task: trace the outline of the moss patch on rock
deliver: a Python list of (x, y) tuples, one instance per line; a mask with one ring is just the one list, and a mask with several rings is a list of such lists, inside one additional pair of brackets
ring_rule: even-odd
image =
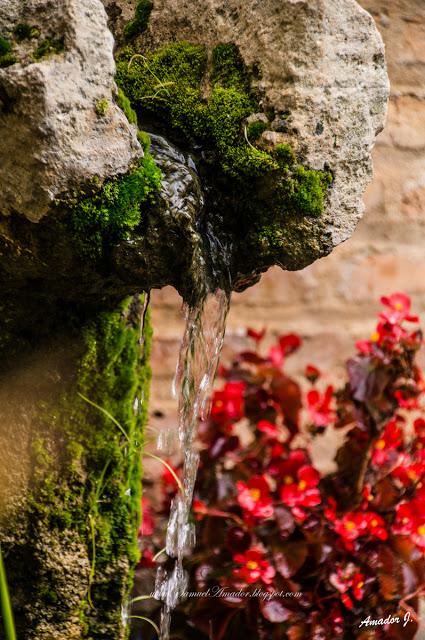
[(129, 595), (133, 570), (138, 560), (137, 535), (140, 519), (143, 429), (147, 418), (150, 376), (149, 361), (151, 334), (149, 322), (145, 323), (143, 340), (139, 339), (143, 299), (137, 296), (113, 312), (105, 312), (88, 321), (76, 337), (79, 345), (73, 377), (59, 402), (46, 401), (39, 409), (39, 423), (33, 445), (34, 464), (33, 493), (26, 513), (20, 514), (20, 522), (27, 521), (26, 530), (20, 537), (6, 537), (4, 545), (19, 633), (32, 640), (75, 637), (95, 640), (125, 637), (119, 604)]
[(108, 180), (101, 186), (95, 181), (88, 185), (83, 193), (76, 194), (72, 197), (68, 196), (64, 204), (71, 211), (67, 219), (67, 224), (76, 240), (78, 253), (95, 259), (100, 257), (121, 240), (125, 239), (131, 230), (141, 223), (143, 212), (143, 207), (153, 203), (160, 188), (161, 180), (161, 175), (151, 155), (147, 151), (139, 163), (127, 175), (114, 177)]
[(126, 41), (129, 41), (141, 34), (145, 31), (148, 25), (149, 18), (153, 8), (153, 2), (150, 0), (138, 0), (136, 7), (134, 19), (127, 23), (124, 29), (124, 37)]
[(0, 36), (0, 68), (4, 68), (12, 65), (17, 62), (17, 58), (12, 51), (12, 45), (10, 41), (6, 38)]
[[(314, 225), (322, 227), (320, 219), (324, 211), (327, 191), (333, 179), (329, 172), (312, 169), (303, 165), (289, 145), (281, 144), (271, 149), (265, 147), (261, 134), (271, 127), (272, 114), (265, 108), (260, 114), (262, 122), (250, 122), (249, 117), (261, 111), (260, 96), (253, 91), (249, 70), (245, 66), (237, 47), (231, 43), (218, 44), (210, 53), (205, 46), (186, 42), (174, 42), (153, 51), (140, 53), (132, 47), (122, 48), (117, 57), (117, 82), (141, 117), (153, 123), (154, 128), (186, 145), (197, 158), (202, 177), (207, 187), (207, 208), (210, 220), (218, 219), (220, 227), (214, 230), (222, 242), (237, 244), (240, 238), (240, 251), (245, 245), (246, 255), (257, 253), (259, 241), (264, 252), (265, 269), (273, 263), (286, 263), (282, 256), (286, 250), (285, 228), (298, 225), (300, 229), (299, 242), (309, 242), (308, 238), (315, 235)], [(312, 231), (305, 236), (306, 227)]]
[(34, 60), (39, 61), (52, 55), (58, 54), (64, 52), (64, 43), (63, 39), (46, 38), (40, 42), (40, 43), (33, 52), (33, 56)]

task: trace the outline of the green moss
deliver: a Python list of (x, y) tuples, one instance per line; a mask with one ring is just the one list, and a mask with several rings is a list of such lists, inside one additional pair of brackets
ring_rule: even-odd
[(118, 60), (117, 78), (120, 85), (133, 104), (138, 105), (142, 112), (163, 120), (173, 129), (179, 131), (193, 142), (219, 154), (225, 173), (233, 177), (251, 177), (277, 168), (277, 164), (270, 154), (252, 148), (247, 145), (242, 132), (241, 123), (255, 109), (255, 101), (247, 87), (247, 76), (237, 48), (233, 45), (220, 45), (214, 49), (211, 77), (212, 89), (209, 98), (205, 100), (202, 94), (202, 85), (207, 69), (207, 53), (204, 47), (184, 42), (171, 44), (161, 48), (147, 57), (137, 54), (129, 47), (121, 53)]
[[(60, 406), (42, 408), (43, 439), (39, 437), (36, 446), (35, 488), (30, 510), (30, 519), (33, 529), (29, 534), (35, 541), (42, 530), (56, 540), (72, 540), (85, 548), (91, 565), (90, 579), (87, 583), (87, 573), (83, 571), (81, 589), (88, 597), (78, 602), (77, 612), (74, 605), (64, 600), (63, 586), (57, 591), (57, 581), (63, 578), (52, 574), (42, 579), (40, 573), (34, 576), (38, 588), (33, 598), (43, 604), (43, 620), (52, 615), (56, 625), (58, 605), (64, 619), (78, 615), (81, 622), (81, 636), (95, 640), (106, 637), (118, 637), (121, 627), (121, 614), (118, 604), (126, 599), (132, 584), (133, 570), (139, 558), (137, 534), (140, 523), (143, 429), (146, 422), (151, 372), (149, 366), (151, 332), (148, 315), (144, 326), (142, 346), (140, 340), (140, 321), (144, 300), (137, 296), (130, 301), (126, 301), (114, 312), (103, 312), (82, 328), (82, 350), (74, 384), (63, 398)], [(61, 442), (53, 457), (50, 450), (55, 442)], [(82, 396), (101, 407), (103, 411), (84, 400)], [(118, 428), (107, 412), (123, 427)], [(79, 567), (68, 567), (71, 573)], [(38, 544), (36, 554), (43, 548)], [(35, 565), (28, 566), (29, 573)]]
[(293, 166), (296, 162), (296, 158), (295, 154), (293, 150), (289, 144), (284, 144), (280, 143), (282, 144), (277, 144), (274, 150), (274, 154), (278, 162), (281, 167), (289, 167)]
[[(325, 195), (330, 182), (326, 173), (307, 169), (298, 164), (294, 153), (288, 144), (278, 145), (272, 153), (253, 146), (267, 126), (265, 122), (251, 123), (245, 131), (244, 121), (250, 115), (259, 111), (259, 101), (250, 88), (248, 73), (235, 44), (220, 44), (214, 48), (210, 68), (207, 63), (206, 47), (185, 42), (177, 42), (162, 47), (146, 55), (139, 54), (129, 46), (118, 54), (117, 81), (134, 106), (138, 108), (142, 117), (153, 119), (169, 133), (179, 135), (195, 149), (202, 148), (204, 161), (210, 164), (207, 172), (216, 177), (215, 192), (222, 189), (225, 200), (234, 192), (240, 203), (245, 195), (250, 206), (242, 205), (247, 227), (258, 224), (259, 217), (263, 226), (269, 226), (270, 215), (282, 225), (287, 215), (318, 216), (323, 212)], [(234, 215), (238, 208), (237, 204), (231, 207)]]
[(117, 104), (124, 113), (131, 124), (137, 124), (137, 116), (135, 112), (132, 108), (129, 100), (120, 88), (118, 88), (118, 92), (116, 100)]
[(108, 111), (109, 107), (109, 101), (105, 98), (98, 100), (95, 105), (95, 109), (96, 113), (99, 117), (104, 117)]
[(291, 185), (292, 186), (291, 201), (295, 209), (302, 211), (307, 215), (314, 216), (320, 216), (324, 208), (324, 197), (327, 190), (332, 181), (332, 177), (330, 173), (306, 169), (304, 166), (297, 166), (294, 172), (293, 179)]
[(121, 240), (127, 237), (128, 233), (142, 221), (143, 207), (153, 203), (160, 188), (161, 174), (150, 154), (146, 153), (134, 169), (124, 176), (118, 176), (107, 180), (100, 189), (97, 184), (93, 184), (86, 194), (78, 196), (74, 202), (66, 203), (70, 210), (67, 222), (75, 239), (79, 253), (92, 258), (99, 258), (111, 247)]
[(250, 88), (248, 75), (244, 63), (237, 46), (234, 43), (218, 44), (213, 51), (213, 61), (211, 79), (213, 84), (218, 84), (226, 88), (233, 88), (237, 87), (245, 93), (249, 93)]
[(137, 134), (137, 138), (143, 149), (144, 153), (148, 153), (150, 148), (151, 142), (149, 135), (147, 132), (140, 130)]
[(17, 58), (11, 53), (12, 49), (12, 45), (9, 40), (3, 37), (0, 37), (0, 68), (4, 68), (12, 65), (17, 62)]
[(124, 29), (124, 37), (126, 41), (129, 41), (140, 35), (147, 29), (148, 23), (153, 7), (153, 2), (150, 0), (140, 0), (137, 4), (134, 19), (127, 24)]
[(12, 47), (10, 41), (3, 37), (0, 37), (0, 56), (3, 56), (11, 52)]
[(41, 60), (51, 55), (57, 54), (63, 52), (64, 48), (64, 44), (63, 39), (58, 39), (46, 38), (38, 45), (33, 54), (33, 58), (37, 61)]
[(16, 57), (12, 54), (7, 54), (0, 56), (0, 68), (5, 68), (14, 64), (18, 61)]
[(13, 33), (17, 41), (19, 42), (37, 37), (39, 36), (39, 30), (31, 25), (27, 23), (19, 23), (14, 27)]
[(260, 121), (250, 123), (247, 127), (247, 133), (248, 139), (252, 142), (256, 142), (263, 132), (267, 130), (267, 123)]

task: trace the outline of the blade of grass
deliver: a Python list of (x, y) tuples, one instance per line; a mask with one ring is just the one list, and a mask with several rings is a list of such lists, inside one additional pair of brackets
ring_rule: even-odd
[(12, 609), (10, 601), (7, 579), (2, 553), (1, 546), (0, 544), (0, 595), (2, 616), (6, 640), (16, 640), (16, 634)]
[(158, 627), (155, 623), (155, 622), (148, 618), (143, 616), (139, 616), (133, 615), (128, 617), (130, 617), (130, 619), (137, 619), (142, 620), (149, 623), (155, 630), (159, 637), (160, 631)]
[(144, 596), (140, 596), (136, 597), (130, 601), (130, 603), (131, 605), (138, 602), (147, 600), (152, 599), (154, 599), (154, 597), (150, 595), (142, 595)]
[(129, 443), (131, 442), (129, 437), (125, 430), (122, 426), (116, 419), (115, 417), (111, 415), (108, 411), (99, 405), (89, 399), (82, 394), (78, 393), (79, 396), (85, 401), (96, 408), (109, 418), (119, 429), (121, 432), (125, 437)]
[(165, 461), (159, 457), (151, 453), (146, 452), (144, 455), (153, 459), (159, 462), (169, 470), (176, 482), (182, 494), (184, 494), (184, 491), (183, 486), (180, 480), (175, 472), (169, 464)]

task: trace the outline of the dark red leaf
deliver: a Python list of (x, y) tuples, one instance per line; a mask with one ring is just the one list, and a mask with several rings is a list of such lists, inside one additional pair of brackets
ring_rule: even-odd
[(295, 522), (291, 512), (287, 509), (283, 507), (276, 507), (274, 511), (276, 520), (282, 537), (287, 538), (294, 531), (295, 527)]
[(262, 614), (264, 618), (273, 623), (281, 623), (287, 621), (290, 617), (292, 612), (285, 607), (283, 605), (278, 599), (267, 600), (261, 599), (260, 602), (260, 607)]
[(295, 575), (305, 562), (308, 552), (307, 544), (304, 542), (293, 542), (285, 545), (280, 551), (275, 554), (275, 561), (278, 572), (286, 579), (290, 578)]

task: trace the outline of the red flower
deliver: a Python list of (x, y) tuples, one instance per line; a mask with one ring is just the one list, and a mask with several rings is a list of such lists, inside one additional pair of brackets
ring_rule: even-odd
[(317, 488), (320, 481), (320, 475), (314, 467), (307, 463), (308, 459), (305, 453), (301, 450), (296, 450), (291, 452), (287, 460), (280, 464), (280, 470), (282, 485), (280, 491), (280, 495), (283, 503), (290, 507), (309, 507), (318, 505), (321, 501), (321, 497), (319, 489)]
[(162, 474), (161, 478), (164, 489), (168, 490), (168, 489), (172, 490), (177, 489), (178, 486), (175, 477), (168, 467), (170, 467), (174, 470), (177, 477), (179, 474), (178, 470), (175, 470), (170, 460), (165, 460), (168, 466), (163, 465), (162, 470)]
[(341, 519), (337, 519), (335, 523), (335, 530), (344, 540), (344, 542), (350, 542), (350, 543), (366, 533), (367, 523), (363, 512), (347, 512)]
[(392, 477), (399, 481), (402, 485), (406, 487), (421, 480), (421, 479), (425, 474), (425, 460), (417, 462), (411, 462), (408, 455), (402, 455), (398, 460), (399, 465), (391, 473)]
[(239, 480), (236, 485), (239, 492), (237, 499), (240, 506), (251, 515), (256, 518), (270, 518), (273, 514), (273, 509), (269, 486), (264, 476), (254, 476), (246, 483)]
[(301, 346), (302, 342), (299, 336), (295, 334), (289, 334), (280, 337), (277, 345), (274, 345), (269, 349), (268, 358), (275, 367), (281, 367), (284, 361), (285, 357), (289, 355), (295, 351)]
[(154, 532), (155, 526), (155, 522), (153, 516), (152, 506), (147, 497), (143, 497), (141, 503), (142, 516), (141, 525), (139, 531), (139, 536), (151, 536)]
[(418, 389), (411, 387), (410, 388), (400, 389), (394, 392), (394, 398), (397, 400), (399, 407), (410, 410), (416, 409), (420, 408), (418, 400)]
[(414, 421), (414, 426), (415, 434), (418, 439), (423, 440), (425, 441), (425, 421), (423, 418), (419, 418)]
[(374, 498), (374, 496), (370, 485), (368, 484), (367, 484), (363, 487), (362, 492), (362, 498), (361, 507), (363, 510), (367, 510), (369, 506), (369, 503), (373, 502)]
[(299, 336), (295, 334), (290, 334), (279, 337), (279, 345), (282, 353), (284, 357), (288, 356), (295, 351), (301, 346), (302, 342)]
[(232, 381), (226, 383), (222, 390), (216, 391), (213, 395), (211, 413), (212, 418), (218, 422), (229, 420), (236, 422), (240, 420), (244, 414), (244, 393), (246, 386), (244, 382), (240, 381)]
[(139, 567), (144, 568), (152, 568), (156, 566), (155, 564), (153, 551), (151, 549), (147, 548), (142, 553), (139, 562)]
[(388, 422), (380, 438), (375, 442), (372, 453), (372, 463), (376, 465), (381, 465), (386, 463), (391, 459), (391, 455), (399, 448), (403, 441), (403, 433), (398, 424), (402, 419), (397, 416)]
[(334, 498), (330, 497), (331, 498), (328, 498), (326, 502), (326, 506), (324, 510), (324, 514), (327, 519), (331, 522), (335, 523), (337, 518), (336, 514), (336, 510), (337, 506), (336, 502)]
[(335, 530), (343, 539), (347, 549), (353, 549), (353, 541), (362, 536), (368, 535), (382, 540), (386, 540), (388, 536), (385, 526), (385, 522), (381, 516), (373, 512), (361, 512), (348, 512), (340, 519), (335, 521)]
[(322, 396), (317, 389), (312, 389), (307, 395), (307, 401), (310, 418), (313, 424), (317, 427), (325, 427), (333, 421), (335, 417), (335, 413), (332, 405), (334, 389), (330, 384)]
[(264, 338), (266, 333), (266, 329), (264, 327), (261, 331), (257, 331), (251, 328), (247, 328), (247, 336), (252, 338), (256, 342), (257, 348), (261, 342)]
[(197, 499), (194, 499), (192, 505), (192, 509), (194, 513), (197, 520), (202, 520), (203, 517), (208, 514), (208, 508), (205, 502), (202, 501)]
[(257, 424), (257, 429), (268, 437), (268, 438), (273, 439), (277, 438), (279, 435), (279, 431), (278, 426), (266, 420), (260, 420)]
[(361, 341), (357, 341), (355, 345), (358, 351), (363, 355), (368, 355), (372, 353), (373, 349), (373, 345), (371, 341), (365, 340), (359, 340)]
[(314, 384), (319, 378), (321, 375), (321, 373), (319, 369), (313, 365), (310, 364), (306, 366), (304, 375), (310, 382)]
[(397, 508), (395, 521), (392, 528), (392, 532), (397, 535), (409, 536), (413, 543), (418, 546), (425, 553), (425, 491), (417, 492), (416, 498), (409, 502), (401, 503)]
[(267, 585), (271, 584), (275, 575), (275, 570), (265, 558), (262, 549), (259, 547), (253, 547), (244, 553), (234, 555), (233, 561), (241, 565), (240, 567), (233, 569), (232, 573), (235, 578), (243, 580), (247, 584), (252, 584), (260, 581)]
[(398, 324), (405, 320), (411, 322), (418, 322), (418, 316), (410, 316), (411, 300), (406, 294), (400, 293), (395, 293), (389, 296), (384, 296), (380, 299), (382, 304), (388, 308), (379, 315), (386, 322), (393, 324)]
[[(350, 595), (352, 595), (358, 601), (362, 600), (364, 596), (364, 587), (365, 585), (364, 576), (352, 562), (344, 566), (337, 565), (336, 571), (330, 575), (329, 580), (333, 587), (342, 594), (341, 600), (345, 607), (349, 609), (353, 609), (353, 603)], [(351, 594), (347, 594), (351, 589)]]
[(365, 513), (366, 523), (366, 533), (380, 540), (385, 540), (389, 537), (385, 526), (385, 521), (379, 514), (372, 512)]

